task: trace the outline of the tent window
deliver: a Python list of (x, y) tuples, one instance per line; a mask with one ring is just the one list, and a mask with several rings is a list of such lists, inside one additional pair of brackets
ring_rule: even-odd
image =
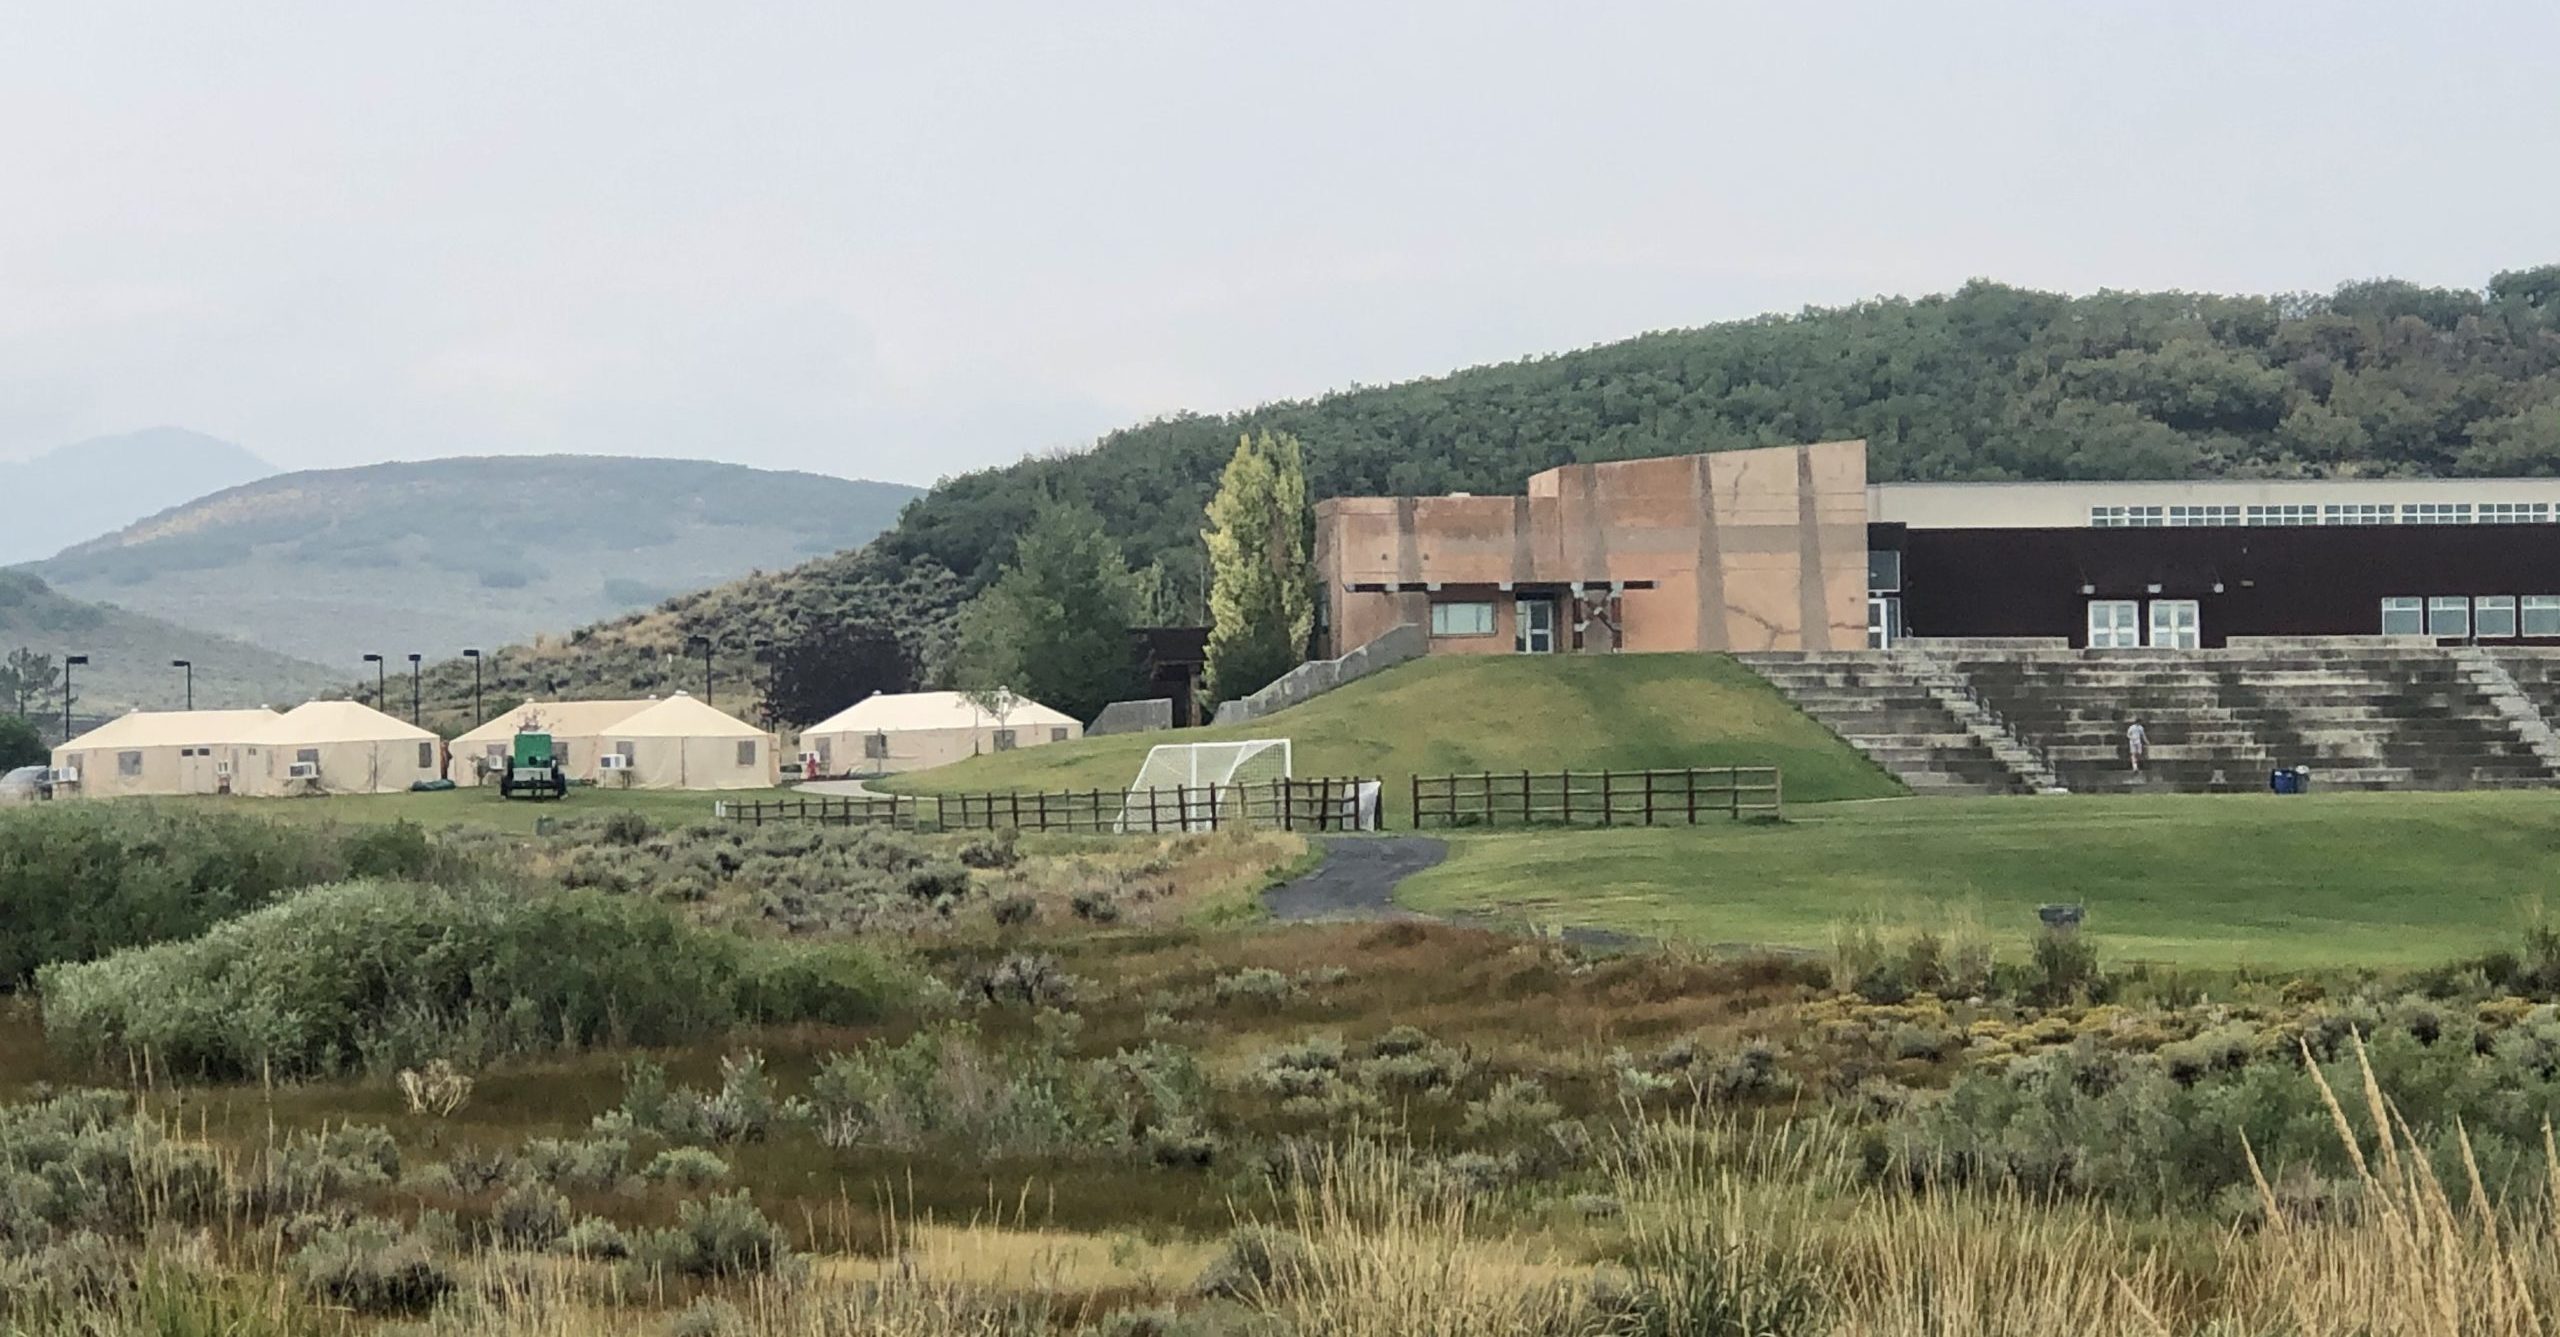
[(741, 740), (737, 746), (737, 765), (741, 767), (753, 767), (757, 760), (757, 743), (753, 740)]
[(1062, 726), (1053, 726), (1050, 731), (1050, 741), (1054, 743), (1067, 741), (1069, 732), (1067, 728)]
[(872, 733), (864, 737), (864, 754), (867, 760), (886, 760), (889, 756), (889, 740), (885, 733)]
[(435, 749), (436, 745), (432, 742), (423, 741), (418, 744), (418, 766), (421, 770), (432, 769), (436, 766)]
[(1014, 750), (1017, 745), (1016, 731), (1009, 729), (995, 730), (993, 744), (996, 751)]
[(320, 751), (316, 748), (297, 749), (295, 760), (301, 764), (317, 765), (320, 760)]
[(123, 751), (118, 753), (118, 774), (124, 777), (138, 777), (142, 771), (143, 754), (139, 751)]
[(615, 744), (615, 751), (623, 760), (627, 768), (636, 759), (636, 743), (628, 741), (622, 741)]

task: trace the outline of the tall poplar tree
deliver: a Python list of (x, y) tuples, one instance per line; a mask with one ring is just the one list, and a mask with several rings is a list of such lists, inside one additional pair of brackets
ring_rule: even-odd
[(1211, 623), (1203, 690), (1212, 702), (1251, 694), (1301, 663), (1313, 635), (1315, 591), (1311, 557), (1312, 530), (1302, 445), (1293, 435), (1266, 432), (1241, 438), (1206, 511)]

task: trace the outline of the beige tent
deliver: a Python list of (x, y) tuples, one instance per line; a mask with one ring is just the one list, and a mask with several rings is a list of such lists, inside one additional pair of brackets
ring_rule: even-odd
[(280, 719), (273, 711), (260, 709), (130, 713), (74, 738), (53, 750), (53, 767), (77, 774), (78, 782), (57, 785), (56, 794), (101, 797), (232, 793), (256, 759), (254, 742)]
[(958, 761), (979, 754), (1081, 738), (1083, 727), (1068, 715), (1018, 696), (991, 711), (956, 691), (899, 694), (877, 694), (802, 732), (801, 750), (818, 754), (820, 771), (827, 774), (883, 774), (917, 770)]
[(476, 784), (506, 760), (515, 734), (529, 729), (550, 734), (569, 779), (612, 787), (667, 789), (771, 788), (778, 780), (773, 736), (681, 692), (666, 699), (558, 702), (528, 702), (458, 737), (453, 743), (450, 776), (457, 784)]
[(355, 701), (316, 701), (299, 706), (272, 721), (251, 740), (238, 785), (239, 792), (267, 796), (394, 793), (407, 791), (416, 782), (440, 776), (442, 744), (436, 735)]
[(457, 737), (452, 744), (448, 778), (460, 785), (476, 785), (505, 765), (515, 734), (528, 730), (550, 734), (564, 770), (572, 782), (598, 779), (597, 763), (605, 730), (659, 703), (650, 699), (555, 702), (528, 702)]
[(599, 784), (634, 788), (707, 790), (771, 788), (779, 782), (774, 736), (684, 693), (677, 693), (603, 731), (604, 758), (599, 758)]

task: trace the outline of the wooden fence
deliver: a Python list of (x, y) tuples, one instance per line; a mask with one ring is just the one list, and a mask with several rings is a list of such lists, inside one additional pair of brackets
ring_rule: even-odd
[(1630, 771), (1494, 772), (1412, 777), (1412, 811), (1414, 827), (1524, 824), (1666, 825), (1698, 822), (1702, 816), (1782, 816), (1782, 777), (1778, 767), (1716, 767)]
[(910, 796), (789, 798), (721, 802), (717, 811), (722, 819), (759, 825), (769, 822), (899, 826), (913, 829), (980, 830), (1006, 828), (1045, 833), (1141, 834), (1215, 831), (1240, 826), (1253, 829), (1299, 831), (1356, 830), (1378, 822), (1379, 782), (1351, 776), (1134, 790), (1005, 791), (919, 798)]

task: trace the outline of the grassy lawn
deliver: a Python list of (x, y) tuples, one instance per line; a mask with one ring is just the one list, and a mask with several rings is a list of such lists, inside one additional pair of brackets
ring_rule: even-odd
[(1760, 678), (1722, 656), (1666, 655), (1440, 658), (1409, 663), (1248, 725), (1100, 738), (1024, 749), (894, 778), (883, 787), (928, 794), (1010, 790), (1124, 788), (1134, 779), (1148, 750), (1157, 743), (1291, 738), (1298, 776), (1358, 775), (1384, 778), (1391, 815), (1401, 811), (1410, 775), (1461, 772), (1779, 764), (1790, 802), (1887, 796), (1901, 791), (1894, 780), (1785, 701)]
[(1905, 802), (1795, 811), (1787, 825), (1708, 825), (1697, 828), (1497, 834), (1453, 838), (1450, 862), (1405, 884), (1400, 898), (1422, 911), (1487, 913), (1704, 943), (1823, 947), (1835, 926), (1867, 917), (1916, 927), (1970, 912), (1998, 943), (2025, 939), (2041, 902), (2081, 902), (2108, 957), (2209, 966), (2327, 967), (2427, 965), (2514, 942), (2528, 912), (2560, 879), (2560, 799), (2544, 792), (2459, 794), (2181, 795)]
[(573, 788), (565, 801), (503, 800), (493, 786), (433, 792), (293, 798), (184, 797), (156, 799), (152, 802), (215, 807), (284, 820), (387, 823), (404, 820), (435, 828), (463, 824), (521, 833), (533, 832), (537, 819), (597, 814), (622, 809), (641, 811), (662, 826), (710, 820), (718, 799), (749, 800), (772, 796), (781, 791), (749, 790), (724, 793)]

